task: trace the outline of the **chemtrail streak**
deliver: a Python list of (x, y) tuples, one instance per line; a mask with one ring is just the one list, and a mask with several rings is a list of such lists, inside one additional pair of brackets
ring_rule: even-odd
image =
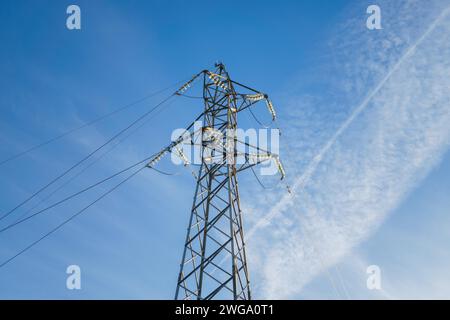
[[(318, 152), (292, 186), (293, 195), (283, 194), (277, 204), (247, 232), (247, 238), (255, 264), (261, 265), (255, 281), (262, 290), (260, 294), (266, 298), (290, 298), (299, 293), (305, 284), (337, 262), (371, 234), (380, 225), (387, 213), (392, 212), (406, 195), (429, 171), (447, 149), (450, 141), (449, 112), (450, 98), (448, 73), (450, 69), (448, 36), (450, 29), (448, 18), (450, 7), (446, 7), (396, 61), (386, 52), (387, 60), (378, 61), (366, 51), (367, 59), (378, 71), (385, 70), (386, 65), (393, 65), (388, 71)], [(361, 83), (365, 81), (354, 66), (356, 78), (350, 80)], [(302, 151), (293, 140), (289, 147), (302, 155)], [(420, 29), (425, 21), (421, 20), (410, 27)], [(350, 53), (346, 59), (353, 59)], [(256, 232), (263, 228), (265, 232)]]
[(412, 45), (408, 49), (405, 53), (386, 75), (370, 93), (365, 99), (352, 113), (320, 151), (314, 158), (301, 176), (295, 180), (295, 182), (292, 186), (292, 194), (286, 193), (280, 201), (271, 209), (269, 213), (250, 229), (247, 234), (247, 239), (251, 238), (254, 233), (260, 228), (266, 225), (274, 218), (283, 211), (283, 207), (293, 202), (292, 201), (291, 197), (295, 197), (297, 193), (302, 191), (322, 160), (324, 156), (353, 122), (366, 108), (374, 97), (404, 62), (408, 58), (412, 55), (416, 49), (429, 35), (436, 27), (450, 12), (450, 6), (435, 20), (418, 40)]

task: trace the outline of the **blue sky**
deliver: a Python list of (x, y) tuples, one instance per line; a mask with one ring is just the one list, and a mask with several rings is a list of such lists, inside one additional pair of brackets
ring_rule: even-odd
[[(221, 59), (234, 79), (270, 93), (280, 116), (279, 125), (283, 131), (281, 156), (286, 155), (290, 184), (307, 174), (308, 185), (298, 190), (293, 200), (284, 200), (284, 189), (267, 194), (249, 177), (243, 177), (242, 197), (247, 213), (246, 229), (251, 230), (268, 211), (281, 212), (269, 227), (256, 228), (249, 244), (252, 277), (256, 297), (294, 298), (450, 298), (445, 270), (450, 264), (447, 250), (450, 176), (449, 133), (445, 128), (449, 117), (448, 98), (440, 70), (447, 70), (449, 62), (442, 39), (448, 36), (448, 15), (438, 20), (446, 1), (433, 0), (426, 8), (417, 1), (378, 1), (383, 12), (383, 31), (368, 31), (365, 27), (367, 1), (328, 1), (240, 1), (223, 3), (176, 1), (76, 1), (82, 12), (82, 31), (68, 31), (65, 26), (67, 1), (7, 1), (1, 6), (0, 94), (0, 154), (2, 159), (164, 87), (187, 78)], [(195, 183), (189, 173), (164, 162), (163, 168), (181, 173), (170, 178), (148, 170), (65, 227), (0, 270), (0, 298), (105, 298), (172, 299)], [(1, 212), (6, 212), (92, 150), (170, 92), (170, 90), (117, 115), (0, 167)], [(178, 100), (51, 199), (56, 200), (157, 151), (169, 141), (172, 130), (187, 125), (203, 108), (192, 101)], [(0, 258), (4, 261), (99, 194), (94, 192), (0, 235)], [(368, 291), (365, 285), (365, 268), (373, 263), (382, 267), (383, 292)], [(82, 290), (68, 291), (65, 286), (67, 265), (78, 264), (82, 271)], [(306, 239), (304, 213), (315, 230)], [(253, 244), (265, 236), (266, 255)], [(278, 254), (288, 249), (288, 259), (282, 261)], [(314, 247), (316, 254), (312, 258), (306, 249)], [(292, 283), (295, 290), (284, 290), (287, 283)], [(422, 48), (428, 44), (442, 53)], [(244, 125), (252, 125), (251, 120), (244, 118)], [(260, 197), (250, 197), (257, 189)], [(407, 49), (416, 45), (414, 52)]]

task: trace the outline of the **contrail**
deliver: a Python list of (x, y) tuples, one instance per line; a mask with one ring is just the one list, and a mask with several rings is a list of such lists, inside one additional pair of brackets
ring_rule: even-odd
[[(301, 193), (323, 159), (323, 158), (340, 137), (360, 114), (366, 109), (370, 102), (374, 97), (383, 87), (404, 62), (406, 60), (411, 57), (416, 49), (430, 34), (436, 27), (450, 12), (450, 5), (442, 12), (419, 38), (410, 46), (396, 63), (380, 81), (345, 121), (328, 141), (311, 161), (308, 165), (304, 173), (299, 177), (295, 181), (291, 188), (292, 194), (286, 193), (270, 211), (263, 217), (257, 221), (255, 225), (246, 232), (245, 238), (246, 242), (253, 237), (256, 232), (259, 229), (267, 225), (278, 215), (282, 213), (284, 207), (288, 206), (295, 199), (296, 195)], [(219, 264), (220, 266), (229, 259), (227, 255)], [(217, 270), (213, 269), (212, 274)]]
[(302, 192), (312, 175), (313, 175), (324, 156), (335, 143), (338, 139), (347, 129), (358, 116), (365, 110), (369, 103), (373, 98), (381, 89), (402, 64), (407, 59), (413, 54), (416, 49), (429, 35), (436, 27), (448, 14), (450, 10), (450, 5), (442, 12), (415, 43), (411, 45), (398, 61), (364, 100), (352, 113), (313, 159), (308, 166), (305, 172), (298, 178), (296, 180), (292, 187), (292, 194), (285, 194), (279, 202), (270, 210), (268, 214), (260, 219), (246, 234), (246, 240), (250, 239), (258, 229), (268, 224), (276, 216), (282, 212), (282, 207), (288, 204), (296, 195), (296, 191)]

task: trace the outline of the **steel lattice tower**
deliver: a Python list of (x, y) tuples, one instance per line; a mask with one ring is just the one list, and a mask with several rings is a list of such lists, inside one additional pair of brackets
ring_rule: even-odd
[[(236, 160), (240, 152), (238, 148), (239, 142), (235, 134), (239, 113), (260, 100), (265, 100), (274, 118), (275, 116), (272, 105), (265, 94), (231, 80), (223, 64), (218, 63), (215, 72), (203, 71), (203, 94), (204, 106), (201, 151), (201, 163), (198, 171), (194, 198), (189, 221), (175, 297), (177, 299), (218, 299), (251, 300), (251, 294), (239, 192), (237, 174), (269, 158), (275, 158), (283, 175), (285, 175), (278, 158), (268, 152), (260, 150), (255, 154), (244, 153), (245, 163), (238, 164)], [(235, 91), (238, 86), (250, 92), (250, 94), (242, 94)], [(216, 146), (223, 146), (222, 150)]]

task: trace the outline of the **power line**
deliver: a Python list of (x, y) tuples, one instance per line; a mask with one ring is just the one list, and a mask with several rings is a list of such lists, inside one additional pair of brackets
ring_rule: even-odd
[(102, 199), (126, 182), (136, 175), (141, 171), (147, 167), (143, 166), (116, 185), (103, 194), (98, 198), (82, 209), (68, 218), (38, 239), (29, 245), (7, 260), (0, 264), (0, 268), (4, 267), (4, 266), (21, 255), (58, 230), (84, 212), (89, 208)]
[[(66, 186), (71, 182), (84, 173), (84, 172), (111, 152), (118, 146), (131, 136), (134, 134), (151, 120), (155, 118), (163, 109), (159, 109), (158, 111), (150, 116), (141, 124), (120, 140), (109, 149), (99, 156), (77, 173), (64, 183), (57, 188), (51, 192), (35, 205), (26, 211), (16, 219), (16, 222), (20, 220), (39, 205), (44, 202)], [(170, 101), (167, 105), (168, 108), (170, 106), (171, 102)], [(160, 172), (164, 174), (166, 173)], [(157, 169), (152, 168), (155, 170)]]
[[(92, 162), (77, 173), (64, 183), (49, 194), (34, 206), (27, 210), (23, 215), (19, 216), (13, 224), (15, 225), (21, 222), (22, 218), (35, 208), (48, 199), (53, 195), (79, 176), (98, 161), (109, 153), (124, 141), (127, 139), (145, 125), (152, 119), (156, 117), (164, 109), (159, 109), (133, 130), (127, 135), (105, 152)], [(172, 173), (168, 173), (157, 169), (152, 167), (152, 169), (161, 174), (169, 176), (175, 175)], [(200, 115), (197, 119), (188, 126), (188, 129), (192, 127), (197, 120), (202, 116)], [(181, 96), (180, 95), (178, 90), (175, 95)], [(168, 102), (167, 107), (171, 105), (172, 102)], [(198, 76), (195, 76), (191, 79), (194, 79)], [(51, 209), (49, 208), (45, 208), (44, 210)], [(0, 229), (0, 232), (5, 231)], [(9, 229), (10, 226), (6, 227)], [(0, 221), (4, 218), (2, 217)]]
[(271, 127), (271, 125), (267, 125), (262, 123), (256, 116), (252, 110), (252, 109), (251, 105), (248, 109), (248, 110), (251, 114), (255, 121), (264, 128), (266, 129)]
[[(41, 210), (34, 213), (7, 226), (1, 229), (0, 228), (0, 233), (1, 233), (30, 219), (61, 204), (98, 186), (129, 170), (153, 158), (156, 154), (152, 155), (128, 167), (117, 172), (112, 175), (97, 182), (75, 193), (74, 193), (67, 197)], [(159, 170), (155, 170), (159, 172)]]
[(82, 163), (88, 159), (97, 152), (103, 148), (122, 134), (128, 130), (150, 114), (175, 95), (176, 94), (172, 94), (167, 97), (148, 111), (143, 114), (126, 127), (117, 133), (97, 148), (72, 166), (61, 174), (42, 187), (37, 191), (20, 203), (15, 207), (0, 217), (0, 221), (7, 217), (16, 210), (32, 199), (37, 195), (43, 191), (77, 167)]
[(130, 108), (148, 99), (161, 93), (166, 91), (171, 88), (174, 87), (183, 82), (184, 81), (179, 81), (171, 85), (155, 92), (149, 94), (141, 98), (98, 117), (90, 121), (86, 122), (79, 126), (71, 129), (60, 134), (52, 138), (37, 144), (27, 149), (0, 161), (0, 166), (4, 164), (27, 154), (51, 143), (61, 139), (75, 132), (92, 125), (111, 116)]

